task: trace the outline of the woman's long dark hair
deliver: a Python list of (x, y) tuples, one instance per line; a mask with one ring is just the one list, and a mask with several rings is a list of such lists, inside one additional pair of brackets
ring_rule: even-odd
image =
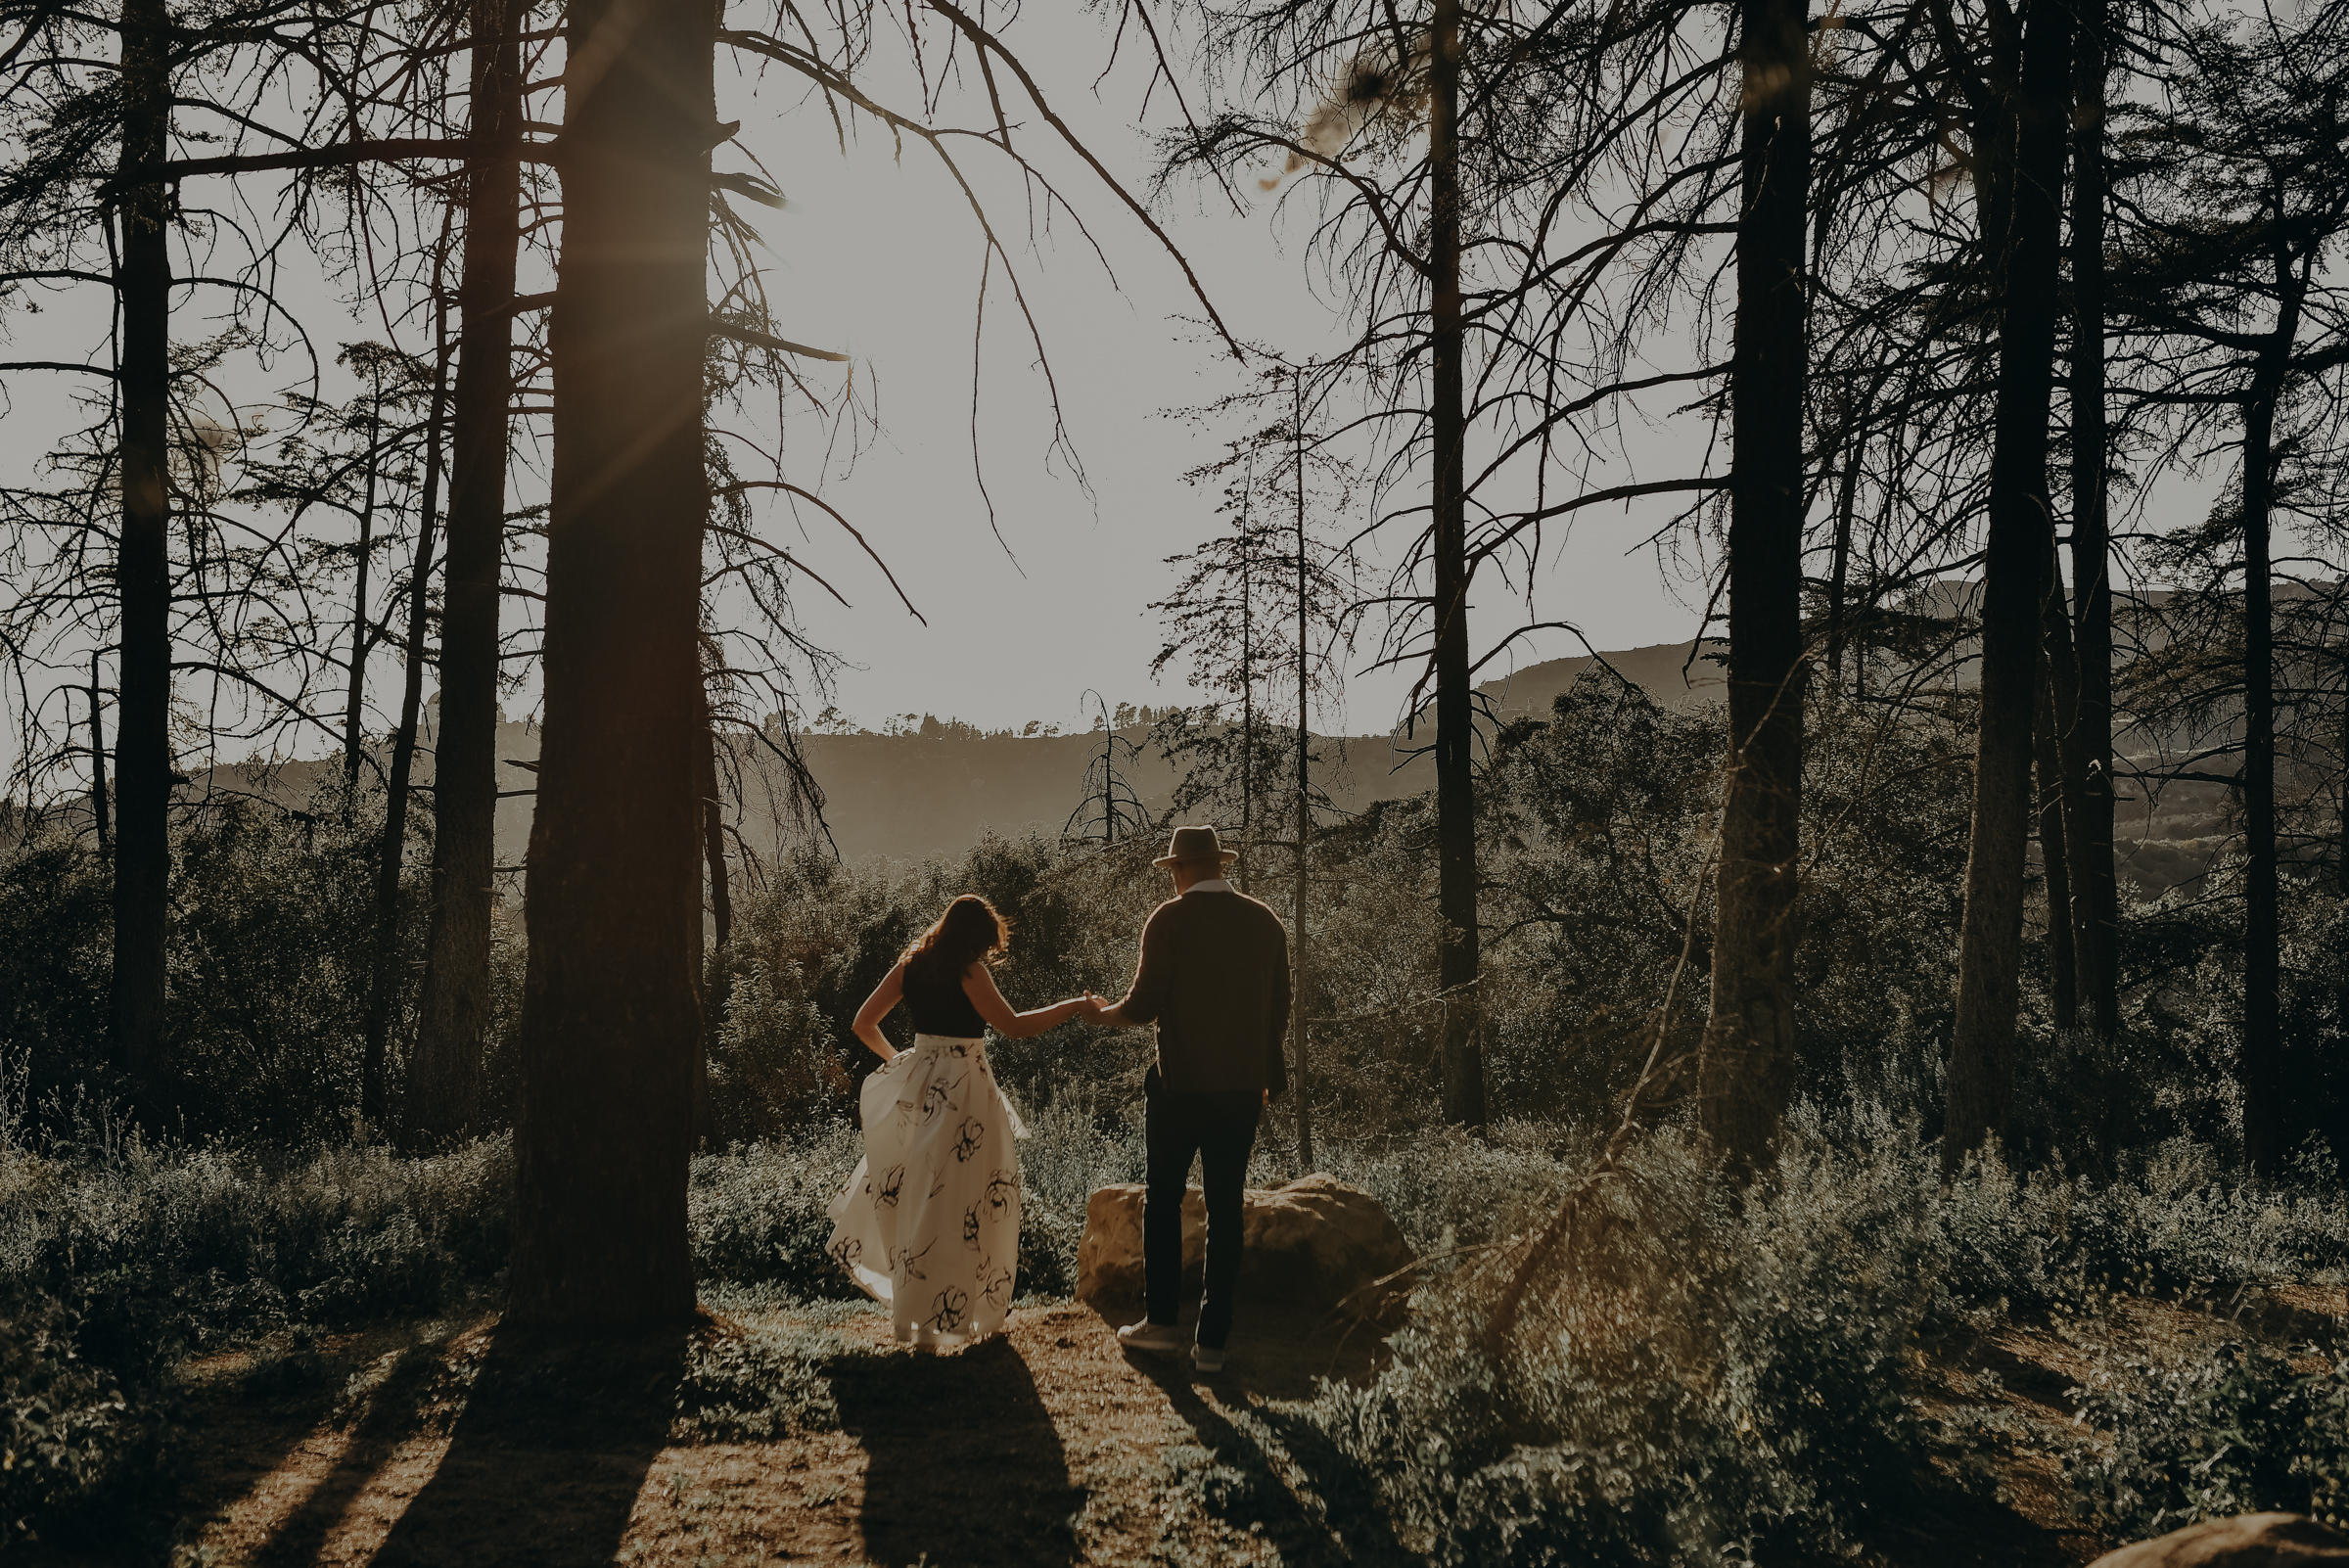
[(1008, 950), (1011, 926), (985, 898), (967, 894), (956, 899), (943, 914), (905, 953), (905, 979), (933, 984), (949, 981), (957, 983), (973, 962), (998, 963)]

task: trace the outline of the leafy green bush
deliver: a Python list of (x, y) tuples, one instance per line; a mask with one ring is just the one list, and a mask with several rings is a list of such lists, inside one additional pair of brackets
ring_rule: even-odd
[(739, 1284), (773, 1284), (806, 1297), (853, 1296), (855, 1287), (824, 1250), (832, 1226), (826, 1207), (849, 1178), (861, 1155), (861, 1139), (849, 1126), (835, 1122), (799, 1144), (756, 1143), (694, 1159), (688, 1198), (688, 1218), (697, 1270), (704, 1279), (720, 1279)]
[(128, 1397), (120, 1371), (83, 1358), (80, 1345), (81, 1316), (70, 1305), (18, 1280), (0, 1277), (0, 1552), (9, 1542), (86, 1527), (97, 1506), (158, 1482), (163, 1471), (172, 1433), (167, 1402)]
[(130, 1345), (156, 1337), (156, 1314), (198, 1342), (300, 1321), (335, 1323), (406, 1312), (430, 1312), (492, 1280), (509, 1252), (512, 1174), (507, 1140), (484, 1140), (430, 1159), (403, 1159), (377, 1145), (331, 1148), (290, 1163), (224, 1147), (192, 1150), (157, 1147), (133, 1136), (113, 1160), (12, 1156), (6, 1228), (0, 1230), (0, 1276), (85, 1303), (83, 1336)]
[(2337, 1277), (2349, 1264), (2349, 1196), (2338, 1185), (2260, 1186), (2225, 1175), (2209, 1147), (2175, 1138), (2125, 1161), (2122, 1176), (2104, 1183), (2055, 1171), (2016, 1173), (1994, 1155), (1969, 1162), (1964, 1179), (1953, 1183), (1941, 1203), (1952, 1250), (1947, 1288), (1962, 1300), (2043, 1306), (2075, 1300), (2092, 1285), (2128, 1281), (2147, 1291)]
[(2120, 1357), (2104, 1346), (2078, 1399), (2084, 1421), (2110, 1444), (2079, 1451), (2068, 1463), (2079, 1511), (2111, 1537), (2135, 1537), (2241, 1513), (2280, 1510), (2310, 1513), (2337, 1527), (2349, 1508), (2349, 1362), (2330, 1359), (2313, 1370), (2295, 1370), (2291, 1357), (2257, 1343), (2230, 1342), (2162, 1362)]
[(1534, 1279), (1523, 1314), (1500, 1346), (1492, 1344), (1498, 1270), (1469, 1267), (1419, 1292), (1416, 1316), (1394, 1340), (1395, 1363), (1365, 1390), (1329, 1386), (1314, 1412), (1333, 1439), (1373, 1475), (1405, 1544), (1442, 1563), (1677, 1563), (1731, 1560), (1763, 1545), (1835, 1546), (1870, 1510), (1901, 1506), (1922, 1437), (1903, 1398), (1903, 1350), (1926, 1310), (1944, 1257), (1928, 1161), (1912, 1139), (1858, 1160), (1811, 1145), (1789, 1151), (1771, 1184), (1740, 1201), (1718, 1188), (1697, 1149), (1671, 1131), (1655, 1134), (1591, 1194), (1576, 1238)]

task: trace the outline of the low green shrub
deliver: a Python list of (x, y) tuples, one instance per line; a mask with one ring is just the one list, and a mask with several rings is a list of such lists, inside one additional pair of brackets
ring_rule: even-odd
[(290, 1162), (228, 1147), (190, 1149), (154, 1146), (132, 1136), (112, 1159), (36, 1157), (15, 1150), (0, 1240), (0, 1277), (84, 1303), (84, 1337), (131, 1345), (153, 1340), (166, 1318), (170, 1332), (200, 1343), (303, 1321), (330, 1323), (438, 1310), (466, 1291), (485, 1286), (504, 1265), (510, 1239), (512, 1172), (508, 1139), (485, 1139), (432, 1158), (404, 1158), (379, 1146), (331, 1147)]
[(173, 1430), (169, 1404), (126, 1383), (118, 1369), (86, 1359), (81, 1350), (81, 1315), (71, 1305), (23, 1282), (0, 1277), (0, 1555), (12, 1541), (85, 1534), (102, 1527), (100, 1509), (159, 1484), (165, 1475)]
[(2271, 1510), (2306, 1512), (2338, 1527), (2349, 1507), (2349, 1361), (2330, 1360), (2311, 1370), (2296, 1370), (2287, 1354), (2258, 1343), (2231, 1342), (2157, 1362), (2100, 1346), (2086, 1385), (2076, 1393), (2084, 1423), (2109, 1442), (2084, 1447), (2067, 1461), (2078, 1512), (2112, 1539), (2133, 1539), (2205, 1520)]
[(1800, 1144), (1784, 1156), (1775, 1180), (1741, 1200), (1720, 1188), (1696, 1148), (1671, 1130), (1654, 1135), (1589, 1196), (1575, 1241), (1535, 1278), (1514, 1330), (1497, 1349), (1491, 1342), (1498, 1270), (1466, 1268), (1419, 1292), (1414, 1319), (1394, 1339), (1394, 1363), (1368, 1389), (1327, 1387), (1314, 1413), (1334, 1442), (1373, 1476), (1404, 1544), (1443, 1564), (1664, 1564), (1740, 1560), (1760, 1545), (1839, 1546), (1870, 1511), (1898, 1507), (1909, 1492), (1923, 1434), (1904, 1399), (1904, 1349), (1926, 1310), (1945, 1258), (1928, 1162), (1913, 1140), (1858, 1159)]

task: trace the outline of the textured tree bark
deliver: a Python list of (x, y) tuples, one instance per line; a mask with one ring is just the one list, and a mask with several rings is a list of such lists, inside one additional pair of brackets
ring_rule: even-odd
[[(163, 1050), (169, 868), (168, 812), (174, 776), (169, 721), (171, 645), (167, 542), (170, 511), (168, 461), (170, 263), (168, 254), (169, 198), (160, 182), (128, 185), (119, 202), (120, 240), (115, 281), (119, 326), (118, 384), (122, 507), (116, 571), (120, 617), (115, 755), (113, 1018), (115, 1055), (140, 1115), (152, 1121), (168, 1113)], [(169, 20), (162, 0), (125, 0), (121, 24), (122, 163), (125, 168), (159, 166), (167, 153), (171, 86), (167, 62)]]
[(2244, 557), (2245, 751), (2242, 774), (2246, 847), (2245, 921), (2243, 930), (2244, 1014), (2239, 1067), (2245, 1157), (2254, 1172), (2268, 1176), (2278, 1173), (2282, 1149), (2282, 1095), (2278, 987), (2280, 978), (2273, 632), (2269, 504), (2274, 400), (2269, 397), (2246, 409), (2243, 496)]
[(2071, 67), (2072, 16), (2067, 0), (2033, 0), (2027, 17), (2014, 113), (2016, 160), (2000, 290), (2003, 308), (1982, 609), (1981, 716), (1943, 1154), (1945, 1171), (2005, 1130), (2018, 1014), (2023, 875), (2031, 807), (2032, 726), (2040, 676), (2042, 592), (2053, 540), (2048, 474), (2061, 205)]
[(2256, 1174), (2279, 1175), (2283, 1153), (2283, 1086), (2280, 1057), (2278, 819), (2275, 786), (2275, 705), (2270, 528), (2274, 494), (2274, 428), (2278, 401), (2292, 359), (2304, 287), (2289, 254), (2280, 245), (2274, 263), (2280, 307), (2245, 403), (2241, 485), (2244, 575), (2245, 746), (2242, 782), (2246, 844), (2246, 899), (2243, 941), (2244, 1011), (2239, 1072), (2245, 1159)]
[[(2041, 623), (2044, 671), (2040, 697), (2046, 707), (2047, 746), (2040, 754), (2041, 777), (2043, 820), (2051, 803), (2063, 845), (2064, 878), (2060, 893), (2050, 880), (2050, 941), (2059, 959), (2054, 993), (2056, 1023), (2066, 1029), (2078, 1027), (2081, 919), (2080, 856), (2077, 847), (2089, 841), (2097, 826), (2088, 791), (2092, 776), (2079, 742), (2081, 673), (2066, 606), (2058, 552), (2050, 548), (2042, 589)], [(2105, 806), (2103, 826), (2109, 828), (2109, 806)]]
[(517, 263), (523, 115), (519, 0), (475, 0), (473, 85), (473, 135), (483, 148), (469, 162), (463, 270), (459, 289), (460, 346), (452, 413), (452, 450), (434, 790), (435, 835), (427, 964), (405, 1106), (406, 1137), (425, 1147), (467, 1133), (478, 1118), (483, 1051), (489, 1019), (489, 960), (498, 784), (495, 752), (503, 531), (512, 393), (511, 328)]
[(1444, 928), (1439, 957), (1439, 985), (1444, 994), (1443, 1103), (1447, 1122), (1478, 1128), (1487, 1120), (1479, 1013), (1481, 1005), (1473, 761), (1473, 703), (1469, 673), (1464, 456), (1464, 332), (1462, 319), (1458, 100), (1460, 54), (1459, 0), (1435, 0), (1430, 73), (1430, 215), (1433, 504), (1432, 538), (1438, 842), (1438, 907)]
[(2038, 829), (2046, 893), (2050, 994), (2054, 1021), (2059, 1028), (2073, 1028), (2077, 1017), (2077, 978), (2065, 811), (2066, 777), (2061, 761), (2051, 673), (2042, 680), (2035, 709), (2033, 740), (2036, 769)]
[(405, 858), (407, 817), (421, 706), (422, 677), (430, 626), (430, 588), (442, 477), (445, 402), (451, 346), (447, 336), (447, 303), (437, 256), (434, 292), (436, 299), (436, 373), (428, 427), (426, 470), (409, 595), (402, 691), (387, 782), (386, 816), (377, 871), (375, 963), (371, 977), (363, 1038), (361, 1099), (363, 1119), (373, 1128), (384, 1128), (389, 1110), (387, 1062), (391, 1019), (398, 988), (398, 894)]
[(698, 645), (702, 539), (710, 500), (703, 449), (706, 205), (714, 123), (713, 70), (715, 8), (709, 0), (576, 0), (569, 16), (568, 102), (559, 157), (567, 222), (552, 322), (554, 442), (544, 654), (544, 733), (526, 888), (530, 949), (519, 1034), (524, 1086), (515, 1139), (518, 1184), (509, 1322), (545, 1327), (611, 1329), (686, 1321), (695, 1302), (685, 1211), (699, 1040), (697, 750), (705, 747)]
[(1795, 1066), (1794, 953), (1798, 941), (1799, 839), (1805, 668), (1800, 600), (1803, 534), (1803, 414), (1806, 377), (1805, 239), (1811, 154), (1810, 85), (1805, 0), (1742, 0), (1742, 195), (1737, 246), (1738, 302), (1731, 375), (1732, 468), (1729, 570), (1728, 761), (1721, 835), (1711, 995), (1699, 1072), (1700, 1124), (1732, 1173), (1749, 1174), (1768, 1160), (1777, 1136)]
[(2074, 311), (2069, 395), (2072, 435), (2073, 643), (2078, 673), (2077, 718), (2071, 728), (2080, 814), (2070, 831), (2075, 945), (2088, 1028), (2102, 1040), (2118, 1033), (2118, 885), (2113, 844), (2112, 707), (2112, 604), (2108, 521), (2104, 232), (2105, 196), (2104, 116), (2107, 67), (2105, 0), (2076, 0), (2080, 30), (2076, 48), (2071, 237)]
[(1293, 377), (1296, 478), (1295, 499), (1298, 669), (1296, 758), (1296, 876), (1293, 928), (1292, 1018), (1295, 1071), (1296, 1126), (1301, 1166), (1309, 1174), (1314, 1167), (1311, 1099), (1310, 1037), (1306, 1001), (1311, 960), (1307, 934), (1310, 877), (1310, 844), (1313, 825), (1310, 781), (1310, 630), (1308, 586), (1309, 547), (1306, 518), (1305, 464), (1301, 385)]

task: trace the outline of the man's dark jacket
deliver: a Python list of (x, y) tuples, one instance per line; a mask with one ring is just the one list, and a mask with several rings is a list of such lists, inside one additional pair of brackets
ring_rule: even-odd
[(1157, 907), (1144, 928), (1137, 976), (1118, 1010), (1130, 1024), (1156, 1023), (1159, 1069), (1165, 1087), (1179, 1091), (1285, 1093), (1288, 1084), (1283, 1047), (1291, 1001), (1286, 931), (1277, 915), (1265, 903), (1237, 893), (1195, 889)]

